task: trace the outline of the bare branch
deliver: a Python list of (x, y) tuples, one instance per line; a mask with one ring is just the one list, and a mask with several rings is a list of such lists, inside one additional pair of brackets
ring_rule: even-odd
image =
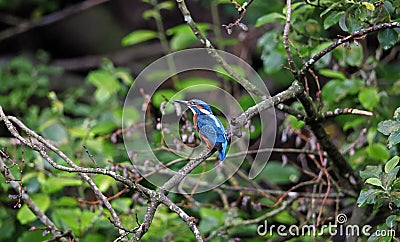
[(207, 48), (208, 52), (217, 62), (219, 64), (223, 67), (223, 69), (245, 88), (257, 96), (263, 99), (267, 98), (267, 94), (262, 92), (248, 80), (237, 73), (233, 69), (218, 53), (215, 49), (211, 43), (199, 29), (196, 23), (193, 19), (189, 10), (188, 9), (184, 0), (176, 0), (178, 6), (183, 16), (185, 21), (189, 26), (199, 41)]
[(394, 22), (390, 23), (384, 23), (365, 28), (355, 32), (352, 34), (342, 38), (336, 41), (315, 55), (308, 61), (304, 64), (300, 72), (300, 75), (304, 76), (307, 70), (317, 61), (337, 47), (344, 43), (351, 41), (358, 38), (362, 37), (367, 34), (381, 30), (385, 29), (394, 28), (400, 28), (400, 22)]
[(140, 225), (136, 230), (134, 235), (130, 241), (139, 241), (142, 237), (148, 230), (152, 222), (159, 203), (160, 202), (153, 198), (159, 195), (155, 192), (153, 197), (150, 198), (150, 203), (147, 208), (143, 221)]
[[(150, 202), (143, 223), (138, 227), (131, 231), (135, 232), (133, 240), (139, 240), (147, 231), (154, 217), (156, 211), (159, 204), (163, 203), (180, 216), (184, 222), (186, 222), (198, 241), (203, 241), (200, 233), (193, 219), (166, 197), (166, 193), (185, 178), (189, 173), (213, 153), (209, 151), (200, 157), (190, 162), (183, 167), (162, 186), (156, 191), (144, 187), (112, 171), (102, 168), (84, 168), (78, 166), (63, 153), (39, 135), (25, 126), (21, 121), (14, 117), (5, 115), (0, 105), (0, 119), (5, 123), (7, 128), (13, 136), (17, 138), (23, 144), (39, 152), (41, 156), (55, 168), (63, 171), (79, 173), (83, 179), (87, 181), (96, 195), (111, 213), (114, 221), (111, 221), (119, 230), (121, 237), (126, 236), (128, 230), (122, 227), (120, 220), (106, 197), (100, 191), (91, 178), (85, 173), (96, 174), (101, 174), (109, 176), (138, 191), (147, 196)], [(47, 153), (45, 148), (50, 149), (65, 161), (70, 167), (57, 164)], [(31, 137), (35, 138), (39, 142), (33, 143), (21, 136), (13, 125), (10, 120), (17, 124), (19, 127)]]
[(341, 115), (352, 114), (368, 116), (373, 116), (373, 113), (369, 111), (362, 110), (350, 108), (337, 108), (336, 110), (324, 112), (322, 115), (322, 117), (326, 119), (327, 118), (335, 117)]
[(231, 122), (232, 128), (232, 135), (241, 136), (240, 130), (243, 125), (252, 117), (263, 110), (270, 108), (280, 103), (289, 99), (294, 98), (300, 93), (304, 91), (303, 87), (298, 81), (294, 81), (290, 87), (284, 91), (280, 92), (274, 96), (262, 101), (259, 103), (249, 108), (244, 112), (235, 118), (233, 118)]
[(283, 202), (281, 206), (276, 209), (272, 210), (269, 212), (264, 214), (259, 217), (252, 219), (245, 220), (239, 221), (235, 221), (231, 223), (225, 225), (212, 232), (209, 237), (206, 238), (206, 242), (210, 240), (214, 237), (221, 231), (225, 230), (229, 228), (234, 227), (258, 223), (283, 211), (293, 200), (294, 199), (290, 199), (287, 201)]
[[(21, 192), (21, 198), (28, 207), (36, 216), (46, 227), (47, 228), (49, 228), (54, 237), (60, 238), (59, 239), (59, 241), (66, 242), (70, 241), (70, 240), (62, 236), (64, 232), (55, 226), (55, 225), (51, 220), (36, 204), (25, 190), (20, 188), (21, 184), (18, 182), (14, 180), (16, 180), (14, 176), (10, 173), (9, 172), (6, 178), (7, 179), (11, 180), (10, 181), (9, 183), (15, 191), (20, 192)], [(7, 167), (2, 158), (0, 156), (0, 170), (2, 174), (5, 174), (5, 170)]]
[(286, 51), (287, 57), (288, 62), (292, 73), (296, 76), (297, 72), (297, 70), (293, 60), (293, 56), (292, 52), (290, 48), (289, 41), (289, 37), (288, 37), (290, 29), (291, 15), (292, 8), (291, 7), (291, 0), (287, 0), (286, 3), (286, 21), (284, 26), (283, 39), (283, 44)]
[[(80, 167), (74, 164), (64, 153), (60, 151), (49, 142), (39, 135), (25, 126), (21, 121), (14, 117), (6, 116), (3, 111), (2, 107), (0, 105), (0, 119), (5, 123), (7, 128), (12, 135), (17, 138), (20, 142), (34, 150), (38, 151), (43, 158), (48, 161), (50, 165), (59, 170), (70, 172), (82, 173), (97, 174), (101, 174), (109, 176), (122, 183), (142, 193), (143, 195), (148, 196), (151, 192), (151, 190), (140, 185), (112, 171), (102, 168), (88, 168)], [(71, 162), (73, 165), (73, 167), (69, 167), (57, 164), (54, 160), (50, 158), (46, 151), (46, 147), (53, 151), (55, 153), (61, 158), (68, 163)], [(39, 144), (35, 144), (24, 138), (19, 134), (9, 119), (11, 119), (23, 130), (31, 137), (35, 138), (42, 143)]]
[(19, 34), (24, 33), (34, 28), (48, 25), (56, 22), (69, 16), (85, 10), (93, 7), (102, 3), (109, 1), (110, 0), (86, 0), (86, 1), (64, 9), (58, 12), (52, 13), (41, 18), (36, 20), (29, 21), (25, 21), (21, 23), (14, 27), (4, 30), (0, 34), (0, 41), (2, 41), (9, 38)]
[(170, 200), (164, 195), (161, 195), (161, 198), (160, 198), (163, 204), (167, 206), (171, 211), (173, 211), (178, 214), (178, 215), (182, 220), (186, 222), (186, 223), (192, 231), (198, 241), (203, 241), (203, 239), (199, 230), (195, 222), (195, 218), (190, 216), (174, 203)]

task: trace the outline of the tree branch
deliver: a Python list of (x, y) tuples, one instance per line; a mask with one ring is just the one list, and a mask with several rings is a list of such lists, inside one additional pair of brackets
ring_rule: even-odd
[(292, 12), (291, 5), (291, 0), (287, 0), (286, 3), (286, 21), (284, 26), (283, 39), (283, 43), (286, 53), (288, 62), (292, 72), (296, 77), (297, 70), (293, 60), (293, 55), (289, 45), (289, 36), (288, 38), (290, 28), (291, 16), (291, 10)]
[(62, 10), (45, 16), (39, 19), (35, 20), (25, 21), (12, 28), (9, 28), (0, 32), (0, 42), (4, 40), (19, 34), (24, 33), (34, 28), (48, 25), (57, 22), (66, 17), (77, 13), (93, 7), (102, 3), (109, 1), (110, 0), (87, 0), (83, 2), (66, 8)]
[[(63, 231), (56, 227), (49, 217), (46, 216), (44, 212), (40, 209), (25, 190), (20, 188), (21, 184), (20, 183), (16, 181), (15, 177), (10, 173), (9, 172), (6, 178), (10, 181), (9, 183), (14, 190), (21, 193), (21, 198), (28, 207), (35, 215), (46, 227), (47, 228), (49, 228), (54, 237), (58, 237), (59, 241), (66, 242), (70, 241), (70, 240), (64, 237), (60, 236), (64, 234)], [(7, 169), (7, 167), (2, 158), (1, 156), (0, 159), (0, 170), (2, 174), (6, 173), (5, 169)]]
[(342, 44), (363, 36), (369, 33), (375, 32), (380, 30), (392, 28), (400, 28), (400, 22), (394, 22), (390, 23), (384, 23), (365, 28), (355, 32), (352, 34), (342, 38), (336, 41), (315, 55), (309, 60), (305, 63), (300, 71), (300, 76), (304, 76), (309, 69), (310, 69), (312, 65), (328, 53), (330, 52)]
[(243, 77), (234, 71), (232, 67), (220, 56), (211, 43), (199, 29), (196, 23), (193, 19), (189, 10), (188, 9), (184, 0), (176, 0), (178, 6), (183, 16), (185, 21), (191, 29), (197, 38), (204, 46), (207, 50), (210, 55), (217, 61), (217, 63), (221, 65), (226, 72), (231, 76), (246, 89), (250, 92), (263, 99), (267, 99), (267, 94), (262, 92), (254, 85), (248, 80)]
[[(346, 179), (341, 179), (343, 183), (352, 185), (358, 190), (360, 190), (362, 182), (359, 176), (354, 171), (347, 161), (343, 156), (327, 134), (321, 123), (318, 118), (318, 113), (313, 101), (307, 93), (303, 92), (298, 95), (298, 97), (304, 108), (307, 114), (306, 123), (308, 124), (315, 135), (323, 150), (327, 152), (334, 165), (333, 166), (338, 176)], [(352, 179), (355, 182), (351, 182)]]
[(231, 125), (232, 125), (231, 129), (232, 135), (237, 135), (235, 136), (241, 137), (241, 127), (249, 120), (255, 115), (263, 110), (270, 108), (282, 102), (295, 97), (304, 90), (303, 86), (297, 81), (294, 81), (290, 87), (284, 91), (280, 92), (274, 96), (264, 100), (257, 104), (249, 108), (244, 112), (231, 120)]
[[(183, 167), (162, 186), (156, 191), (144, 187), (112, 171), (102, 168), (84, 168), (78, 166), (63, 153), (39, 135), (25, 126), (21, 121), (14, 117), (5, 115), (1, 106), (0, 107), (0, 121), (2, 120), (11, 134), (19, 140), (20, 142), (34, 150), (38, 151), (45, 160), (56, 169), (69, 172), (75, 172), (80, 174), (89, 184), (94, 192), (110, 212), (116, 214), (112, 215), (115, 224), (119, 229), (120, 235), (126, 235), (125, 231), (121, 225), (120, 220), (115, 218), (114, 216), (118, 217), (108, 200), (100, 191), (91, 178), (85, 173), (96, 174), (101, 174), (109, 176), (122, 183), (140, 192), (148, 198), (150, 202), (143, 222), (139, 227), (134, 230), (135, 232), (133, 239), (138, 240), (146, 233), (154, 217), (156, 211), (159, 204), (163, 203), (174, 212), (178, 214), (181, 218), (189, 227), (198, 241), (203, 241), (200, 233), (192, 218), (166, 197), (166, 193), (185, 178), (189, 173), (213, 153), (209, 151), (197, 159), (190, 162)], [(46, 148), (50, 149), (66, 162), (70, 167), (57, 164), (47, 153), (45, 149)], [(31, 137), (35, 138), (38, 142), (36, 145), (21, 136), (13, 125), (10, 120), (17, 124), (19, 127)]]

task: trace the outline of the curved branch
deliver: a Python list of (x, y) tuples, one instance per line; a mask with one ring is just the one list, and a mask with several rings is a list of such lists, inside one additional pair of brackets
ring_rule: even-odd
[(183, 16), (185, 21), (191, 29), (197, 38), (204, 46), (208, 51), (208, 52), (224, 69), (231, 76), (239, 83), (245, 88), (257, 96), (263, 99), (267, 98), (267, 94), (263, 93), (254, 85), (251, 82), (234, 71), (232, 67), (220, 56), (211, 43), (199, 29), (196, 23), (193, 19), (189, 10), (188, 9), (184, 0), (176, 0), (178, 6)]
[[(21, 121), (14, 117), (5, 115), (0, 105), (0, 121), (3, 121), (10, 133), (22, 143), (34, 150), (38, 151), (43, 158), (52, 166), (56, 169), (69, 172), (75, 172), (80, 174), (89, 184), (94, 192), (110, 212), (114, 220), (113, 224), (119, 228), (120, 235), (125, 237), (126, 233), (122, 227), (117, 215), (108, 200), (100, 191), (91, 178), (85, 173), (94, 174), (101, 174), (109, 176), (118, 181), (140, 192), (147, 197), (150, 202), (143, 222), (139, 227), (134, 230), (134, 236), (131, 240), (139, 240), (147, 231), (150, 226), (156, 211), (159, 204), (163, 203), (172, 211), (178, 214), (181, 218), (189, 227), (198, 241), (203, 241), (202, 237), (193, 219), (175, 204), (167, 198), (165, 194), (177, 184), (182, 181), (185, 177), (203, 161), (213, 154), (209, 151), (198, 158), (188, 163), (173, 176), (161, 187), (156, 191), (144, 187), (112, 171), (102, 168), (85, 168), (78, 166), (63, 153), (39, 135), (25, 126)], [(57, 164), (46, 152), (46, 148), (50, 149), (66, 162), (70, 167)], [(19, 127), (31, 137), (35, 138), (39, 142), (35, 144), (21, 136), (10, 120), (17, 124)]]
[[(70, 240), (62, 236), (65, 233), (60, 229), (56, 227), (56, 226), (51, 220), (35, 203), (24, 189), (21, 189), (21, 184), (18, 182), (16, 182), (14, 176), (10, 173), (5, 177), (11, 181), (9, 183), (13, 189), (21, 193), (21, 198), (28, 207), (35, 215), (40, 221), (42, 223), (47, 227), (45, 228), (49, 228), (51, 233), (54, 235), (52, 236), (59, 238), (59, 241), (65, 242), (70, 241)], [(6, 165), (1, 157), (0, 158), (0, 170), (2, 174), (5, 174)]]
[(336, 41), (318, 53), (314, 55), (311, 59), (304, 64), (300, 72), (300, 75), (303, 76), (305, 75), (306, 71), (310, 69), (314, 63), (330, 52), (334, 49), (342, 44), (363, 36), (370, 33), (385, 29), (398, 28), (400, 28), (400, 22), (393, 22), (391, 23), (384, 23), (365, 28), (355, 32), (352, 34), (342, 38)]
[(300, 93), (304, 91), (304, 89), (298, 81), (294, 81), (290, 87), (284, 91), (279, 93), (274, 96), (264, 100), (257, 104), (249, 108), (244, 112), (238, 116), (232, 119), (231, 124), (232, 125), (231, 129), (232, 135), (241, 136), (241, 132), (240, 131), (242, 126), (250, 119), (255, 115), (260, 112), (264, 110), (272, 107), (289, 99), (294, 98)]
[(54, 23), (63, 19), (69, 16), (85, 10), (93, 7), (102, 3), (109, 1), (110, 0), (87, 0), (83, 2), (64, 9), (54, 13), (52, 13), (41, 18), (36, 20), (26, 21), (23, 22), (14, 27), (6, 29), (0, 32), (0, 41), (7, 39), (16, 35), (24, 33), (34, 28), (48, 25)]

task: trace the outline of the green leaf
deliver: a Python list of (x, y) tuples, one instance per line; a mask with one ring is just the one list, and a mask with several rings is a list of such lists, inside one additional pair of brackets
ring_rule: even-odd
[(336, 1), (329, 5), (329, 7), (323, 11), (320, 15), (320, 18), (322, 18), (322, 17), (333, 9), (337, 7), (340, 3), (341, 2)]
[[(215, 68), (216, 74), (220, 77), (229, 80), (232, 78), (230, 74), (223, 68), (219, 65), (218, 64)], [(231, 67), (236, 73), (243, 77), (246, 76), (246, 72), (243, 67), (238, 65), (233, 65), (232, 63)]]
[(346, 16), (349, 14), (345, 13), (344, 16), (343, 14), (339, 20), (339, 25), (342, 30), (346, 32), (348, 31), (348, 29), (345, 22), (346, 18)]
[(157, 4), (158, 9), (162, 9), (171, 10), (175, 7), (175, 2), (171, 1), (164, 1)]
[(277, 51), (274, 50), (267, 53), (266, 52), (262, 54), (261, 58), (263, 61), (263, 65), (264, 69), (263, 70), (268, 74), (272, 74), (282, 69), (282, 64), (284, 63), (284, 59), (282, 56), (282, 54), (277, 52)]
[(78, 186), (82, 185), (82, 180), (71, 178), (63, 178), (51, 177), (47, 179), (45, 184), (46, 190), (50, 194), (58, 191), (62, 189), (67, 186)]
[(363, 179), (367, 179), (373, 177), (378, 178), (382, 172), (381, 173), (381, 169), (377, 166), (366, 166), (366, 168), (362, 171), (360, 171), (360, 177)]
[[(182, 24), (166, 30), (166, 34), (168, 35), (172, 35), (173, 36), (171, 39), (170, 43), (171, 49), (175, 51), (179, 50), (184, 49), (198, 42), (199, 41), (190, 28), (187, 24)], [(204, 33), (209, 29), (211, 28), (211, 25), (206, 23), (199, 23), (198, 26), (199, 30)]]
[[(215, 80), (207, 78), (199, 77), (191, 77), (181, 80), (174, 85), (177, 90), (182, 90), (188, 88), (193, 91), (198, 92), (215, 90), (216, 89), (214, 88), (219, 86), (219, 82)], [(195, 88), (190, 88), (193, 87), (196, 86)]]
[(363, 62), (363, 49), (361, 45), (357, 45), (359, 46), (352, 46), (351, 49), (344, 48), (343, 46), (341, 47), (344, 51), (343, 52), (345, 60), (346, 63), (351, 66), (361, 66)]
[(184, 49), (198, 42), (198, 40), (195, 35), (188, 33), (184, 33), (186, 34), (177, 34), (173, 36), (170, 42), (171, 49), (175, 51)]
[(382, 193), (382, 196), (384, 192), (383, 190), (373, 189), (363, 189), (360, 193), (360, 194), (357, 200), (357, 204), (360, 208), (361, 207), (367, 204), (374, 204), (376, 200), (377, 196), (381, 195)]
[(102, 135), (110, 133), (116, 128), (116, 125), (114, 121), (108, 120), (109, 121), (105, 121), (99, 122), (95, 125), (92, 127), (91, 132), (96, 135)]
[(343, 10), (342, 12), (334, 12), (329, 15), (329, 16), (325, 18), (324, 23), (324, 28), (325, 30), (329, 28), (339, 22), (340, 19), (344, 14)]
[(61, 143), (59, 144), (66, 143), (68, 140), (68, 136), (66, 128), (62, 124), (58, 123), (59, 119), (51, 119), (46, 122), (42, 124), (48, 124), (48, 126), (44, 127), (45, 125), (40, 127), (41, 131), (41, 134), (46, 137), (46, 138), (56, 142)]
[(346, 16), (345, 21), (345, 23), (349, 33), (353, 33), (361, 29), (362, 29), (362, 25), (357, 17), (353, 15), (352, 11), (349, 11), (347, 15), (343, 15)]
[(397, 216), (395, 215), (391, 215), (387, 217), (386, 220), (386, 224), (388, 227), (389, 228), (393, 228), (396, 224)]
[(358, 93), (359, 89), (363, 85), (363, 81), (360, 79), (346, 79), (344, 80), (332, 80), (330, 81), (323, 87), (322, 92), (322, 100), (327, 103), (330, 104), (337, 102), (336, 103), (340, 101), (349, 95)]
[(97, 87), (97, 89), (95, 93), (95, 97), (97, 101), (101, 103), (107, 101), (109, 97), (117, 92), (120, 88), (119, 82), (118, 81), (115, 76), (108, 72), (109, 71), (101, 70), (97, 70), (89, 73), (88, 78), (89, 81)]
[(374, 88), (368, 88), (364, 89), (359, 93), (358, 98), (360, 102), (366, 109), (371, 110), (379, 103), (380, 98), (378, 93), (376, 89)]
[(343, 127), (343, 131), (346, 131), (350, 129), (350, 128), (354, 128), (357, 127), (362, 124), (366, 122), (365, 117), (361, 117), (359, 118), (354, 118), (344, 123)]
[(115, 209), (124, 213), (129, 213), (130, 210), (133, 202), (131, 198), (123, 198), (123, 197), (121, 198), (113, 199), (111, 203), (112, 205)]
[(78, 206), (79, 204), (77, 200), (71, 197), (69, 197), (65, 196), (60, 198), (56, 200), (53, 200), (52, 202), (52, 206), (57, 207), (71, 207)]
[(363, 4), (368, 10), (373, 11), (375, 10), (375, 6), (372, 4), (368, 2), (364, 2), (366, 1), (362, 2), (362, 6)]
[(389, 148), (390, 148), (395, 145), (399, 143), (400, 143), (400, 131), (396, 131), (392, 133), (391, 133), (388, 138), (388, 144)]
[(301, 174), (295, 167), (291, 165), (287, 165), (283, 166), (281, 162), (273, 161), (269, 161), (262, 171), (260, 175), (258, 176), (257, 176), (256, 180), (265, 179), (269, 182), (273, 184), (286, 184), (294, 182), (297, 182), (299, 179)]
[(255, 101), (250, 95), (246, 94), (245, 95), (241, 95), (241, 96), (238, 101), (243, 111), (244, 110), (245, 110), (255, 105)]
[(285, 20), (285, 16), (276, 12), (272, 12), (257, 19), (255, 26), (255, 27), (259, 27), (265, 25), (263, 24), (271, 23), (282, 22), (282, 24)]
[(175, 91), (168, 89), (163, 89), (155, 92), (152, 98), (153, 99), (153, 103), (156, 107), (160, 107), (161, 103), (164, 101), (166, 101), (166, 98), (170, 100), (177, 100), (182, 99), (179, 97), (182, 97), (182, 94), (178, 95)]
[(339, 79), (343, 80), (347, 78), (346, 77), (342, 72), (336, 71), (329, 69), (322, 69), (318, 72), (320, 72), (320, 74), (325, 76), (328, 77), (335, 79)]
[(382, 183), (385, 185), (383, 186), (390, 188), (388, 189), (392, 189), (394, 184), (393, 183), (395, 180), (398, 172), (400, 168), (399, 166), (397, 166), (392, 170), (386, 174), (382, 176)]
[(287, 211), (285, 210), (279, 213), (275, 216), (273, 217), (275, 221), (279, 223), (291, 225), (296, 223), (297, 221), (297, 219), (293, 217), (294, 216)]
[(116, 185), (115, 180), (112, 178), (108, 176), (104, 176), (104, 175), (99, 174), (94, 177), (94, 180), (100, 191), (104, 193), (105, 192), (114, 184)]
[(86, 234), (84, 238), (82, 238), (81, 242), (94, 242), (107, 241), (107, 239), (104, 235), (98, 234), (93, 234), (87, 233), (89, 234)]
[(92, 221), (92, 220), (96, 215), (96, 213), (88, 210), (82, 210), (79, 208), (59, 208), (55, 210), (54, 210), (52, 214), (52, 216), (53, 220), (57, 227), (62, 228), (70, 228), (74, 234), (79, 234), (83, 231), (84, 231), (91, 225)]
[(386, 161), (390, 156), (390, 154), (386, 147), (383, 144), (379, 143), (375, 143), (373, 144), (368, 146), (366, 150), (368, 154), (371, 158), (375, 160), (379, 160), (382, 162)]
[[(331, 53), (328, 53), (316, 62), (315, 65), (322, 68), (323, 67), (327, 66), (330, 62), (332, 57)], [(314, 55), (320, 52), (326, 48), (332, 43), (329, 42), (323, 42), (317, 46), (311, 51), (311, 55)]]
[[(35, 221), (37, 218), (35, 214), (30, 210), (26, 204), (25, 203), (17, 213), (17, 218), (20, 222), (22, 224), (27, 224), (27, 223)], [(50, 205), (50, 197), (46, 194), (40, 193), (36, 193), (38, 194), (32, 194), (31, 197), (33, 201), (42, 212), (46, 212)]]
[(365, 182), (366, 184), (370, 184), (376, 186), (382, 187), (383, 189), (383, 186), (381, 180), (380, 180), (377, 178), (368, 178)]
[(143, 19), (146, 20), (150, 20), (150, 18), (156, 18), (154, 17), (158, 15), (158, 11), (157, 13), (154, 9), (151, 9), (144, 11), (142, 14)]
[(271, 31), (267, 31), (258, 41), (258, 46), (262, 48), (261, 58), (263, 62), (264, 71), (268, 74), (276, 73), (282, 69), (282, 64), (286, 61), (283, 57), (282, 53), (278, 52), (278, 50), (282, 46), (279, 40), (281, 33), (281, 32), (277, 30), (273, 30)]
[(399, 156), (395, 156), (386, 163), (384, 168), (385, 172), (385, 173), (389, 173), (391, 171), (396, 167), (399, 162), (400, 159)]
[(392, 29), (383, 29), (385, 30), (381, 30), (378, 34), (378, 39), (383, 49), (386, 50), (392, 47), (397, 43), (398, 39), (398, 34), (396, 30)]
[(11, 237), (14, 235), (15, 231), (15, 225), (17, 224), (15, 221), (15, 215), (9, 212), (5, 207), (1, 207), (0, 210), (0, 241), (10, 241), (10, 237)]
[[(385, 224), (381, 224), (383, 225), (379, 225), (376, 227), (376, 231), (372, 233), (370, 237), (368, 238), (367, 242), (388, 242), (397, 241), (392, 239), (394, 234), (396, 234), (397, 233), (392, 233), (397, 231), (396, 230), (388, 230), (388, 229)], [(374, 209), (376, 212), (375, 208), (374, 206)], [(389, 231), (393, 231), (391, 232)], [(379, 231), (381, 232), (378, 232)]]
[(209, 208), (203, 207), (201, 207), (199, 212), (200, 214), (201, 219), (202, 218), (199, 225), (199, 229), (205, 233), (207, 233), (222, 225), (224, 221), (225, 213), (224, 211)]
[(299, 120), (295, 117), (291, 115), (288, 115), (286, 119), (284, 120), (286, 121), (290, 124), (291, 128), (296, 129), (294, 130), (298, 130), (304, 127), (305, 126), (305, 122), (301, 120)]
[(388, 135), (392, 133), (400, 130), (400, 122), (392, 120), (384, 120), (386, 121), (381, 121), (378, 125), (378, 131), (384, 134), (384, 135)]
[(48, 235), (43, 236), (43, 231), (38, 229), (34, 231), (26, 230), (24, 232), (20, 231), (23, 233), (18, 233), (18, 240), (8, 240), (8, 241), (27, 242), (41, 242), (52, 239), (52, 234), (50, 233), (46, 234)]
[(157, 32), (152, 30), (137, 30), (130, 33), (122, 39), (122, 45), (125, 46), (133, 45), (144, 42), (145, 41), (157, 38), (158, 36)]
[(398, 121), (400, 121), (400, 107), (396, 109), (394, 113), (393, 118)]

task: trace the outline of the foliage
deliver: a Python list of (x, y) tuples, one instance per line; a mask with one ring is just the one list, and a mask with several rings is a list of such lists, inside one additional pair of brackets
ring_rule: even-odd
[[(278, 143), (284, 151), (276, 151), (272, 159), (254, 181), (245, 178), (254, 157), (248, 155), (239, 172), (219, 188), (190, 197), (177, 194), (168, 194), (169, 198), (192, 217), (203, 235), (211, 241), (225, 241), (231, 239), (265, 240), (256, 233), (258, 219), (263, 218), (273, 225), (287, 225), (318, 224), (320, 215), (324, 219), (334, 217), (343, 208), (372, 206), (373, 212), (369, 219), (377, 225), (374, 229), (388, 230), (399, 226), (400, 216), (399, 177), (400, 107), (400, 76), (398, 57), (399, 28), (385, 28), (374, 34), (366, 35), (340, 45), (319, 59), (306, 75), (306, 89), (320, 115), (333, 110), (348, 108), (373, 112), (372, 117), (350, 114), (324, 119), (321, 123), (351, 167), (363, 179), (362, 190), (342, 186), (334, 172), (336, 164), (326, 163), (326, 156), (308, 125), (308, 121), (289, 112), (282, 115)], [(147, 187), (153, 188), (133, 170), (120, 136), (122, 125), (122, 101), (134, 81), (129, 69), (115, 66), (110, 60), (105, 59), (99, 68), (86, 73), (81, 85), (63, 90), (52, 90), (52, 82), (63, 75), (63, 70), (49, 65), (50, 56), (40, 50), (33, 59), (18, 55), (0, 68), (0, 104), (7, 114), (17, 116), (30, 128), (41, 134), (53, 143), (77, 164), (86, 167), (99, 167), (114, 171)], [(0, 137), (0, 144), (3, 158), (8, 158), (9, 171), (57, 227), (65, 231), (71, 230), (74, 237), (82, 241), (114, 241), (118, 236), (116, 226), (109, 222), (110, 212), (95, 202), (96, 198), (88, 185), (77, 174), (62, 172), (52, 168), (38, 153), (16, 143), (8, 137)], [(267, 1), (255, 0), (246, 10), (241, 23), (251, 27), (248, 34), (257, 46), (250, 46), (242, 25), (234, 27), (230, 36), (220, 25), (240, 16), (230, 1), (201, 1), (213, 14), (204, 17), (207, 21), (197, 24), (200, 31), (217, 46), (233, 50), (239, 49), (244, 53), (251, 51), (255, 69), (273, 89), (283, 89), (293, 82), (294, 76), (288, 69), (287, 51), (283, 43), (283, 27), (287, 8), (282, 1)], [(289, 39), (289, 49), (294, 53), (294, 65), (298, 68), (339, 38), (378, 24), (399, 21), (400, 1), (341, 1), (319, 0), (315, 1), (293, 1)], [(186, 22), (166, 29), (165, 13), (175, 13), (177, 7), (174, 1), (142, 0), (149, 8), (141, 14), (144, 20), (155, 24), (157, 29), (139, 29), (128, 34), (121, 41), (122, 46), (143, 45), (160, 41), (164, 54), (201, 45)], [(8, 179), (0, 175), (1, 206), (0, 211), (0, 241), (41, 241), (52, 238), (27, 205), (20, 202)], [(215, 76), (189, 76), (181, 75), (172, 78), (151, 96), (149, 112), (156, 126), (166, 101), (189, 86), (208, 84), (193, 90), (212, 93), (213, 87), (222, 87), (234, 96), (244, 111), (260, 100), (251, 98), (238, 83), (225, 75), (223, 69)], [(91, 176), (101, 192), (109, 197), (125, 228), (136, 228), (144, 220), (147, 204), (137, 191), (130, 191), (110, 177), (98, 174)], [(147, 234), (142, 239), (146, 241), (160, 240), (193, 241), (193, 234), (177, 214), (163, 206), (158, 209)], [(152, 145), (163, 165), (175, 160), (177, 156), (163, 149), (164, 130), (159, 129), (152, 137)], [(255, 115), (250, 124), (250, 145), (256, 149), (263, 133), (259, 117)], [(45, 12), (56, 10), (61, 2), (28, 1), (38, 7), (31, 15), (39, 17)], [(299, 101), (288, 103), (287, 107), (302, 113), (307, 111)], [(0, 1), (0, 6), (15, 10), (22, 1), (5, 6), (10, 1)], [(131, 120), (136, 121), (143, 110), (129, 110)], [(382, 238), (374, 233), (368, 241), (389, 241), (393, 237)], [(215, 165), (208, 162), (194, 170), (199, 173)], [(243, 76), (247, 71), (239, 66), (231, 67)], [(182, 162), (169, 166), (174, 169), (182, 167)], [(314, 240), (313, 236), (303, 236), (303, 240)], [(222, 119), (226, 128), (230, 120)], [(266, 238), (280, 237), (275, 233)], [(218, 107), (212, 107), (219, 116)]]
[[(16, 57), (0, 70), (5, 84), (0, 87), (1, 98), (0, 102), (2, 106), (7, 108), (7, 112), (25, 116), (27, 125), (34, 128), (46, 137), (57, 143), (59, 147), (70, 157), (76, 157), (76, 162), (91, 166), (100, 164), (94, 164), (84, 154), (83, 144), (95, 159), (101, 161), (100, 165), (108, 167), (112, 165), (102, 162), (112, 158), (116, 162), (123, 163), (127, 158), (119, 155), (119, 150), (123, 150), (123, 145), (110, 141), (109, 133), (121, 126), (122, 108), (118, 97), (125, 95), (133, 80), (126, 68), (115, 68), (110, 61), (104, 60), (102, 67), (89, 73), (87, 80), (84, 85), (57, 93), (49, 89), (50, 75), (61, 75), (60, 70), (42, 63), (36, 64), (24, 57)], [(112, 225), (107, 222), (107, 215), (97, 209), (92, 211), (88, 210), (73, 198), (75, 193), (83, 197), (87, 197), (87, 184), (83, 183), (80, 177), (74, 174), (66, 174), (52, 170), (37, 153), (27, 150), (22, 153), (16, 150), (8, 150), (9, 155), (16, 161), (22, 159), (33, 166), (22, 164), (9, 169), (17, 179), (22, 179), (22, 183), (32, 195), (33, 201), (37, 203), (42, 210), (48, 214), (61, 229), (72, 229), (73, 235), (86, 239), (89, 230), (98, 231), (98, 241), (103, 241), (112, 234)], [(25, 203), (19, 210), (9, 209), (2, 207), (0, 209), (4, 222), (1, 228), (10, 231), (0, 234), (2, 240), (17, 240), (17, 235), (13, 231), (24, 229), (28, 223), (33, 229), (38, 223), (37, 217), (30, 211)], [(103, 192), (118, 189), (115, 181), (103, 176), (96, 176), (95, 180)], [(21, 236), (22, 241), (29, 234), (29, 241), (43, 241), (44, 237), (41, 232), (38, 237), (31, 232), (24, 232)], [(94, 89), (94, 99), (89, 103), (83, 100), (90, 88)], [(1, 189), (3, 193), (13, 193), (2, 176)], [(0, 138), (1, 147), (11, 146), (7, 138)], [(3, 202), (9, 203), (10, 197), (2, 197)], [(46, 102), (48, 107), (40, 107), (41, 102)], [(10, 201), (18, 204), (17, 200)]]
[[(358, 206), (364, 206), (367, 204), (372, 204), (375, 211), (380, 211), (387, 215), (385, 223), (380, 224), (377, 229), (384, 230), (392, 230), (396, 228), (400, 219), (400, 216), (398, 212), (400, 207), (400, 198), (399, 194), (400, 186), (400, 177), (397, 175), (400, 168), (399, 163), (400, 159), (397, 154), (385, 162), (383, 172), (381, 166), (366, 166), (365, 170), (360, 172), (360, 176), (365, 180), (365, 184), (369, 184), (373, 187), (366, 187), (361, 191), (357, 201)], [(394, 115), (395, 121), (391, 120), (387, 120), (379, 122), (378, 127), (378, 131), (386, 135), (389, 135), (388, 141), (388, 145), (390, 149), (400, 141), (396, 139), (396, 133), (399, 129), (397, 122), (399, 117), (399, 108), (397, 108)], [(371, 241), (387, 240), (391, 240), (394, 236), (380, 236), (377, 234), (373, 234), (370, 238)], [(392, 151), (398, 154), (397, 150)], [(391, 212), (388, 214), (388, 210)]]

